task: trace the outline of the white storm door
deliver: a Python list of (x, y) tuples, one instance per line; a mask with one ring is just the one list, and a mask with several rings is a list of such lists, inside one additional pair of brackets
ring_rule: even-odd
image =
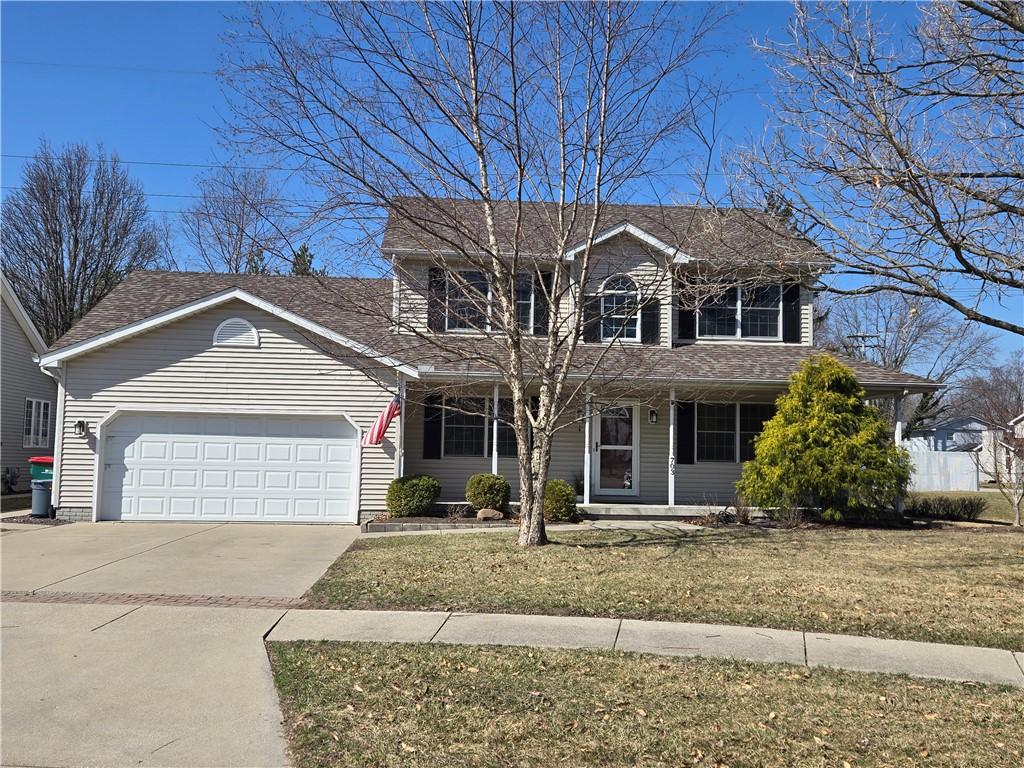
[(606, 406), (594, 416), (593, 429), (597, 439), (594, 447), (595, 469), (593, 479), (595, 493), (601, 495), (615, 495), (634, 496), (639, 494), (639, 436), (638, 407), (634, 405)]

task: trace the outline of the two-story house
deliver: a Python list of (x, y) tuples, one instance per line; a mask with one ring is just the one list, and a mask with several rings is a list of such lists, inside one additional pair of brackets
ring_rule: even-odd
[[(442, 481), (442, 501), (461, 502), (469, 475), (490, 471), (505, 475), (517, 490), (516, 434), (508, 425), (508, 333), (521, 336), (522, 374), (535, 387), (541, 367), (565, 360), (568, 397), (552, 445), (551, 475), (576, 484), (584, 505), (672, 505), (728, 502), (757, 434), (797, 366), (814, 354), (810, 278), (821, 262), (805, 242), (778, 247), (778, 233), (748, 213), (681, 207), (607, 206), (596, 223), (583, 218), (572, 227), (554, 226), (560, 210), (549, 203), (499, 207), (498, 243), (488, 243), (479, 202), (404, 200), (402, 216), (390, 216), (379, 255), (389, 274), (380, 278), (329, 278), (153, 272), (134, 273), (45, 354), (40, 363), (59, 378), (55, 504), (61, 516), (82, 519), (355, 522), (383, 512), (387, 485), (397, 475), (430, 474)], [(871, 397), (896, 396), (940, 386), (922, 378), (847, 359)], [(507, 283), (514, 312), (500, 311), (498, 279), (477, 255), (495, 246), (515, 262), (514, 283)], [(402, 407), (379, 444), (363, 444), (366, 431), (397, 396)], [(718, 273), (734, 275), (732, 284), (711, 279)]]

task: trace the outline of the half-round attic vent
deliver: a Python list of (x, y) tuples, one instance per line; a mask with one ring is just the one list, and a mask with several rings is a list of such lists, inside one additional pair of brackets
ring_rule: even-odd
[(251, 323), (242, 318), (235, 317), (227, 319), (218, 325), (215, 331), (213, 341), (215, 346), (258, 347), (259, 343), (258, 332)]

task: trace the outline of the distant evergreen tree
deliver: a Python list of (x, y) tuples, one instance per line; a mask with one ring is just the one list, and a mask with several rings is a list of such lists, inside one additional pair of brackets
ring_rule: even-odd
[(318, 269), (313, 267), (314, 256), (310, 251), (307, 244), (303, 243), (293, 254), (291, 275), (296, 276), (326, 276), (327, 273), (325, 269)]
[(267, 262), (266, 257), (263, 251), (254, 251), (248, 255), (246, 263), (246, 273), (251, 274), (267, 275), (273, 273)]

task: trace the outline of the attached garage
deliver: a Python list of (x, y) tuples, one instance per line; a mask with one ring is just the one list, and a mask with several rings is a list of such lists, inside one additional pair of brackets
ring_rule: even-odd
[(122, 412), (103, 425), (99, 509), (101, 520), (169, 521), (358, 523), (359, 431), (344, 417), (336, 416)]

